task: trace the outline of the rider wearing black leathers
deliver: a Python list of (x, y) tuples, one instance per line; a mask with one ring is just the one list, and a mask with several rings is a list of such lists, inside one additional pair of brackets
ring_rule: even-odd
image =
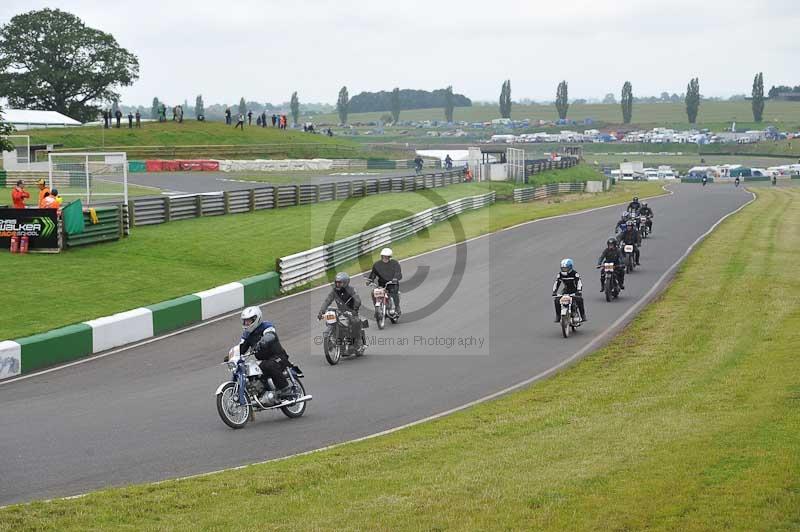
[(646, 203), (642, 203), (641, 207), (639, 211), (640, 216), (647, 216), (647, 224), (648, 232), (652, 233), (652, 219), (654, 215), (652, 208)]
[(640, 232), (636, 228), (632, 220), (629, 220), (625, 231), (618, 236), (617, 239), (620, 243), (634, 246), (634, 257), (636, 266), (640, 264), (640, 256), (639, 247), (642, 241)]
[(559, 299), (555, 297), (557, 295), (559, 286), (563, 284), (564, 288), (562, 294), (572, 294), (578, 307), (582, 321), (588, 321), (586, 315), (582, 294), (583, 285), (580, 276), (573, 266), (573, 261), (570, 259), (565, 259), (561, 261), (560, 270), (555, 278), (552, 291), (552, 295), (554, 296), (555, 322), (560, 322), (560, 304)]
[(636, 214), (640, 211), (641, 205), (638, 197), (634, 197), (631, 203), (628, 204), (627, 210)]
[(399, 318), (400, 312), (399, 282), (402, 278), (402, 273), (400, 263), (392, 258), (393, 253), (390, 248), (384, 248), (381, 252), (381, 259), (374, 264), (368, 278), (367, 285), (376, 280), (379, 287), (386, 288), (394, 303), (395, 313)]
[(617, 221), (614, 228), (615, 230), (615, 234), (617, 234), (624, 231), (626, 227), (630, 212), (626, 211), (622, 213), (620, 220)]
[(334, 301), (341, 312), (348, 312), (352, 314), (352, 318), (350, 322), (351, 333), (355, 343), (355, 349), (360, 352), (363, 352), (365, 345), (359, 311), (361, 304), (360, 298), (354, 289), (349, 285), (350, 277), (346, 272), (340, 272), (336, 274), (333, 290), (328, 295), (322, 305), (318, 315), (318, 319), (322, 319), (324, 313)]
[[(620, 289), (624, 291), (624, 281), (625, 271), (623, 259), (615, 238), (608, 238), (606, 247), (598, 259), (597, 266), (601, 266), (605, 263), (614, 263), (615, 267), (615, 272)], [(604, 292), (605, 288), (605, 279), (606, 273), (604, 269), (601, 269), (601, 292)]]

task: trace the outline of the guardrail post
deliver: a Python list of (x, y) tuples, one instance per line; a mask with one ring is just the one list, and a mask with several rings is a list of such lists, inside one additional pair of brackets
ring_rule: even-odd
[(279, 186), (274, 186), (273, 189), (273, 208), (278, 208), (279, 206)]
[(202, 217), (203, 213), (202, 204), (202, 196), (198, 194), (195, 198), (196, 208), (196, 217)]
[(227, 191), (223, 191), (223, 213), (227, 215), (228, 214), (230, 213), (230, 201), (229, 192)]
[(128, 209), (129, 225), (134, 227), (135, 223), (135, 202), (133, 199), (129, 199), (128, 204)]
[(164, 202), (164, 221), (167, 222), (171, 221), (171, 201), (168, 195), (163, 198)]
[(249, 211), (254, 213), (256, 205), (256, 202), (255, 197), (256, 191), (254, 188), (249, 190)]
[(353, 196), (354, 189), (353, 185), (353, 181), (348, 181), (348, 198), (352, 198)]
[(294, 185), (295, 193), (295, 205), (300, 205), (300, 185)]
[(320, 186), (321, 185), (317, 184), (315, 186), (315, 203), (319, 203), (320, 201)]

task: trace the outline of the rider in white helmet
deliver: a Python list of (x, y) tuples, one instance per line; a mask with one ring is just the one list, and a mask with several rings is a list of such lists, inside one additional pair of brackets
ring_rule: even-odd
[(402, 278), (402, 273), (400, 263), (393, 258), (393, 253), (391, 249), (387, 247), (382, 249), (380, 253), (381, 257), (379, 261), (375, 262), (369, 275), (366, 283), (369, 284), (377, 279), (378, 286), (386, 288), (393, 300), (395, 307), (395, 312), (398, 317), (400, 316), (399, 282)]

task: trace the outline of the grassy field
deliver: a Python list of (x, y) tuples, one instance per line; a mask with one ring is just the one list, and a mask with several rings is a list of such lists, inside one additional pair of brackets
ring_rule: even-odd
[[(0, 530), (79, 530), (113, 528), (136, 530), (238, 530), (257, 515), (262, 529), (341, 530), (797, 530), (800, 526), (800, 363), (795, 349), (800, 341), (800, 283), (788, 265), (797, 262), (800, 243), (800, 190), (759, 188), (759, 200), (718, 228), (681, 267), (672, 286), (607, 346), (553, 378), (500, 399), (390, 435), (310, 455), (199, 478), (101, 491), (79, 499), (20, 505), (0, 510)], [(249, 514), (231, 513), (232, 496)], [(776, 306), (774, 286), (781, 286), (781, 304)]]
[(767, 155), (780, 156), (788, 158), (783, 164), (799, 162), (795, 159), (800, 159), (800, 139), (793, 139), (781, 141), (742, 145), (736, 144), (711, 144), (700, 147), (700, 154), (710, 154)]
[(588, 164), (598, 163), (598, 166), (610, 165), (615, 169), (624, 161), (643, 161), (645, 167), (656, 167), (660, 165), (668, 165), (683, 173), (692, 167), (703, 165), (741, 164), (748, 167), (764, 168), (787, 164), (787, 159), (741, 155), (732, 156), (720, 155), (665, 155), (661, 154), (643, 155), (624, 155), (616, 154), (610, 155), (588, 154), (584, 156)]
[[(30, 130), (31, 144), (61, 144), (63, 148), (78, 150), (99, 150), (112, 151), (116, 149), (129, 152), (129, 160), (138, 157), (136, 148), (147, 147), (162, 147), (166, 156), (173, 151), (180, 156), (193, 151), (185, 151), (191, 146), (203, 146), (206, 151), (208, 146), (250, 145), (252, 150), (261, 149), (265, 155), (281, 155), (288, 158), (315, 157), (363, 158), (374, 155), (367, 148), (340, 136), (330, 137), (290, 130), (281, 131), (273, 128), (247, 127), (243, 130), (235, 130), (221, 122), (205, 122), (187, 121), (182, 124), (170, 121), (165, 123), (149, 122), (143, 124), (141, 129), (113, 128), (109, 129), (93, 126), (70, 128), (54, 128)], [(259, 154), (255, 152), (249, 158)]]
[[(765, 107), (763, 121), (760, 125), (753, 122), (750, 102), (720, 102), (702, 101), (700, 107), (697, 123), (697, 127), (706, 127), (718, 130), (728, 126), (736, 120), (737, 130), (762, 129), (767, 125), (775, 125), (781, 129), (800, 131), (800, 102), (768, 101)], [(625, 127), (652, 126), (678, 127), (684, 129), (689, 127), (684, 103), (678, 103), (634, 104), (633, 109), (632, 124)], [(568, 119), (581, 122), (587, 118), (608, 125), (622, 124), (621, 105), (601, 104), (573, 104), (569, 106)], [(546, 120), (553, 121), (559, 119), (554, 105), (526, 105), (514, 104), (512, 108), (512, 119)], [(498, 106), (457, 107), (454, 111), (454, 121), (485, 122), (500, 117)], [(399, 118), (404, 121), (443, 120), (444, 116), (441, 108), (402, 111)], [(385, 112), (372, 113), (351, 113), (347, 120), (352, 123), (378, 120)], [(331, 114), (315, 118), (316, 123), (338, 123), (337, 115)]]
[[(37, 310), (40, 294), (33, 284), (28, 290), (9, 283), (0, 285), (0, 300), (15, 309), (15, 320), (0, 322), (0, 338), (10, 339), (180, 296), (275, 269), (276, 258), (321, 244), (326, 228), (341, 202), (327, 202), (319, 204), (220, 217), (209, 217), (134, 228), (131, 237), (118, 242), (72, 249), (57, 256), (35, 254), (23, 256), (0, 253), (0, 269), (17, 272), (22, 279), (41, 278), (58, 287), (59, 297), (50, 300), (51, 316), (43, 323)], [(338, 227), (338, 238), (399, 218), (398, 211), (415, 213), (441, 202), (496, 190), (499, 196), (509, 196), (513, 186), (508, 183), (464, 184), (414, 193), (388, 194), (353, 200), (353, 207)], [(486, 216), (510, 225), (529, 216), (543, 216), (560, 209), (576, 210), (597, 205), (625, 201), (632, 193), (627, 185), (610, 194), (589, 195), (581, 201), (567, 202), (568, 197), (556, 198), (550, 209), (538, 204), (508, 205), (506, 211), (488, 211)], [(254, 239), (264, 243), (258, 253), (242, 253)], [(635, 190), (658, 191), (658, 184), (645, 184)], [(563, 171), (564, 180), (568, 178), (570, 171)], [(485, 226), (478, 224), (475, 228), (482, 231)]]

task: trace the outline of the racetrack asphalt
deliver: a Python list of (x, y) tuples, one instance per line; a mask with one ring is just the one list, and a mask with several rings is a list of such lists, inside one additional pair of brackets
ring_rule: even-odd
[[(367, 355), (331, 367), (326, 363), (317, 339), (323, 331), (315, 317), (328, 288), (319, 288), (263, 305), (265, 317), (274, 322), (291, 359), (304, 369), (306, 391), (314, 396), (304, 417), (292, 421), (278, 412), (256, 414), (255, 422), (236, 432), (223, 424), (216, 413), (214, 390), (230, 376), (219, 363), (230, 347), (239, 341), (240, 327), (237, 317), (225, 318), (104, 357), (32, 377), (0, 384), (0, 504), (72, 495), (106, 487), (185, 476), (290, 455), (386, 430), (454, 408), (525, 380), (562, 363), (605, 331), (644, 295), (694, 241), (725, 215), (752, 199), (749, 193), (731, 186), (672, 185), (673, 195), (649, 200), (655, 212), (654, 232), (642, 248), (642, 267), (626, 277), (626, 289), (618, 300), (607, 304), (599, 290), (599, 273), (593, 267), (623, 207), (612, 207), (527, 224), (404, 261), (403, 321), (380, 332), (370, 319)], [(585, 300), (590, 321), (565, 340), (554, 318), (551, 288), (561, 258), (572, 257), (585, 282)], [(359, 276), (352, 280), (368, 308), (369, 292)]]

